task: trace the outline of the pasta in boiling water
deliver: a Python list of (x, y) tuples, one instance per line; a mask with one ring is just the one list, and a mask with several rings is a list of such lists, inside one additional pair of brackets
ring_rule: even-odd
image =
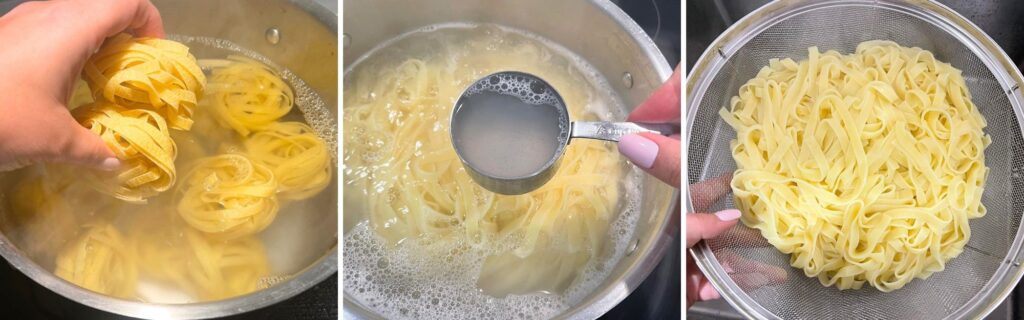
[(153, 111), (141, 109), (128, 109), (106, 102), (99, 102), (74, 109), (74, 116), (82, 125), (98, 135), (122, 162), (121, 168), (112, 172), (89, 171), (85, 173), (85, 179), (98, 190), (129, 202), (145, 202), (146, 198), (168, 189), (175, 182), (176, 174), (174, 163), (177, 152), (174, 142), (170, 137), (165, 120)]
[[(289, 232), (268, 233), (264, 238), (278, 246), (273, 258), (290, 263), (272, 270), (260, 234), (278, 215), (277, 193), (297, 202), (284, 210), (305, 211), (319, 204), (298, 201), (312, 197), (330, 184), (332, 170), (326, 143), (317, 136), (321, 134), (329, 141), (334, 131), (317, 131), (299, 122), (279, 123), (277, 117), (252, 129), (265, 130), (246, 138), (218, 120), (212, 107), (196, 109), (196, 100), (202, 98), (206, 79), (186, 46), (173, 41), (119, 36), (109, 39), (88, 62), (66, 105), (78, 122), (99, 136), (123, 164), (114, 172), (95, 171), (75, 165), (53, 164), (31, 166), (0, 176), (0, 184), (8, 197), (0, 197), (0, 204), (11, 210), (0, 210), (0, 229), (15, 245), (42, 267), (86, 289), (123, 298), (158, 303), (187, 303), (226, 298), (246, 294), (270, 285), (273, 270), (283, 275), (300, 271), (322, 248), (329, 251), (334, 242), (294, 242)], [(249, 92), (216, 92), (229, 101), (276, 103), (291, 111), (293, 98), (290, 85), (296, 85), (303, 116), (321, 121), (318, 129), (328, 129), (334, 120), (322, 99), (299, 79), (263, 79), (251, 72), (225, 72), (217, 65), (217, 84), (245, 83), (254, 87), (231, 86), (227, 89), (248, 88)], [(221, 39), (181, 37), (188, 43), (256, 55)], [(248, 109), (226, 114), (245, 123), (252, 122)], [(248, 58), (232, 57), (232, 63), (264, 66)], [(295, 221), (302, 222), (303, 214), (316, 216), (318, 212), (297, 212)], [(187, 169), (183, 179), (176, 179), (178, 167)], [(285, 178), (285, 184), (279, 184), (275, 172)], [(164, 192), (177, 182), (176, 192)], [(252, 148), (241, 147), (248, 140)]]
[(284, 199), (291, 199), (298, 200), (308, 198), (318, 193), (326, 187), (330, 181), (332, 174), (330, 157), (325, 144), (308, 125), (297, 122), (282, 122), (272, 124), (265, 130), (254, 133), (244, 141), (246, 151), (251, 157), (253, 161), (264, 165), (272, 169), (279, 184), (280, 191), (278, 196)]
[(292, 90), (273, 69), (255, 60), (238, 56), (232, 56), (225, 60), (201, 60), (201, 64), (212, 69), (206, 97), (202, 103), (207, 108), (211, 109), (215, 118), (220, 124), (233, 129), (244, 137), (253, 131), (265, 128), (290, 112), (293, 106), (294, 95)]
[(822, 53), (812, 46), (806, 61), (774, 60), (743, 86), (720, 116), (738, 132), (731, 149), (738, 167), (731, 184), (744, 224), (757, 229), (773, 246), (790, 255), (790, 264), (824, 284), (842, 289), (860, 288), (865, 282), (883, 292), (897, 290), (915, 278), (925, 278), (943, 269), (949, 260), (961, 253), (971, 234), (968, 220), (986, 214), (981, 199), (987, 174), (984, 150), (991, 140), (982, 130), (987, 123), (973, 103), (960, 71), (936, 59), (931, 52), (917, 48), (907, 48), (888, 41), (869, 41), (860, 44), (853, 55), (842, 55), (834, 51)]
[[(180, 219), (166, 212), (156, 212), (138, 213), (133, 222), (133, 227), (130, 233), (134, 251), (137, 258), (140, 273), (140, 277), (165, 282), (190, 291), (195, 291), (193, 281), (188, 275), (187, 267), (194, 262), (190, 261), (194, 255), (184, 237), (184, 233), (191, 228)], [(188, 292), (194, 296), (197, 292)]]
[(131, 297), (134, 293), (137, 280), (138, 272), (132, 252), (126, 247), (124, 238), (114, 226), (109, 224), (91, 226), (87, 233), (61, 251), (56, 260), (56, 268), (54, 272), (57, 276), (83, 287), (94, 291), (120, 297)]
[(206, 299), (217, 299), (245, 294), (254, 291), (259, 288), (260, 280), (269, 275), (269, 266), (265, 250), (260, 240), (254, 237), (246, 237), (232, 240), (227, 242), (208, 238), (195, 231), (185, 233), (187, 241), (194, 255), (188, 273), (200, 290), (200, 294)]
[(261, 280), (271, 274), (265, 250), (260, 240), (255, 237), (244, 237), (227, 241), (212, 238), (187, 226), (182, 226), (172, 221), (163, 221), (171, 224), (170, 229), (166, 226), (152, 225), (137, 232), (135, 240), (141, 275), (173, 284), (180, 288), (185, 288), (191, 295), (207, 300), (221, 299), (248, 293), (257, 290)]
[[(562, 292), (575, 280), (583, 265), (600, 254), (620, 198), (619, 179), (623, 178), (622, 163), (612, 144), (589, 141), (574, 141), (567, 149), (555, 177), (541, 188), (525, 195), (509, 196), (492, 193), (474, 183), (461, 164), (451, 144), (448, 125), (454, 102), (464, 88), (480, 77), (497, 71), (514, 70), (536, 74), (557, 88), (567, 103), (570, 115), (576, 119), (595, 119), (590, 91), (577, 89), (587, 80), (571, 69), (545, 67), (552, 63), (552, 53), (535, 41), (510, 36), (471, 40), (460, 43), (449, 43), (435, 56), (413, 57), (376, 64), (368, 64), (350, 72), (351, 82), (346, 78), (344, 120), (346, 180), (346, 201), (362, 203), (368, 208), (370, 223), (378, 235), (394, 244), (409, 239), (448, 245), (453, 251), (463, 242), (488, 254), (478, 285), (485, 293), (497, 297), (541, 291)], [(501, 270), (518, 270), (533, 277), (531, 281), (488, 281)], [(549, 261), (554, 267), (542, 266), (538, 261)]]
[(10, 190), (11, 221), (5, 223), (4, 227), (13, 228), (13, 237), (23, 237), (33, 239), (20, 249), (34, 258), (51, 262), (57, 251), (64, 246), (67, 235), (73, 235), (77, 229), (78, 217), (73, 212), (68, 200), (63, 191), (68, 188), (67, 182), (48, 179), (41, 173), (31, 171), (23, 175), (16, 187)]
[(103, 46), (85, 63), (83, 74), (92, 92), (95, 100), (105, 100), (124, 107), (149, 109), (161, 115), (172, 129), (189, 130), (192, 124), (192, 115), (198, 99), (202, 97), (206, 80), (194, 57), (190, 54), (187, 46), (174, 41), (152, 38), (135, 38), (127, 34), (120, 34), (104, 42)]
[(278, 201), (275, 193), (278, 187), (278, 183), (270, 169), (262, 165), (254, 163), (247, 157), (239, 154), (222, 154), (197, 161), (180, 186), (180, 201), (177, 207), (178, 212), (187, 223), (198, 230), (226, 239), (232, 239), (254, 234), (266, 228), (275, 218), (278, 210)]

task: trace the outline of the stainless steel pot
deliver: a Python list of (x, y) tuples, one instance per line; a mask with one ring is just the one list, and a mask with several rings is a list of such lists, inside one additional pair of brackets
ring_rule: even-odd
[[(224, 39), (262, 54), (277, 64), (292, 71), (315, 91), (336, 114), (338, 81), (337, 64), (337, 5), (335, 1), (311, 0), (154, 0), (161, 13), (168, 34), (211, 37)], [(4, 235), (0, 233), (0, 254), (16, 268), (41, 285), (67, 298), (100, 310), (133, 317), (146, 318), (207, 318), (233, 315), (264, 307), (289, 298), (317, 284), (337, 271), (337, 186), (333, 183), (300, 218), (324, 227), (316, 232), (295, 233), (291, 236), (309, 238), (309, 243), (317, 243), (318, 251), (310, 253), (310, 264), (301, 267), (286, 280), (264, 290), (225, 300), (187, 304), (153, 304), (110, 297), (81, 288), (53, 275), (26, 256)], [(0, 8), (12, 8), (17, 1), (0, 1)]]
[[(455, 0), (436, 0), (416, 1), (414, 5), (403, 0), (348, 0), (344, 2), (343, 61), (346, 68), (381, 43), (424, 26), (454, 22), (491, 23), (528, 31), (550, 39), (583, 57), (608, 80), (616, 93), (629, 108), (640, 103), (658, 86), (671, 75), (672, 70), (655, 45), (637, 24), (611, 2), (604, 0), (553, 1), (539, 0), (507, 1)], [(642, 282), (656, 265), (676, 234), (678, 226), (678, 191), (651, 177), (646, 177), (643, 183), (640, 217), (626, 255), (615, 267), (607, 279), (579, 304), (564, 312), (557, 318), (590, 319), (599, 317), (621, 301)], [(381, 318), (345, 295), (343, 317), (350, 319)], [(346, 230), (361, 213), (349, 212), (344, 215)]]

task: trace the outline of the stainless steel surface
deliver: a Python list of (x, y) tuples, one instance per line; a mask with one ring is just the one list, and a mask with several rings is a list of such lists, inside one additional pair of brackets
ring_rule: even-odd
[[(576, 138), (600, 140), (612, 142), (618, 142), (621, 137), (629, 134), (650, 133), (668, 136), (674, 133), (672, 125), (662, 124), (642, 124), (627, 122), (589, 121), (570, 121), (566, 104), (559, 93), (549, 83), (534, 75), (522, 72), (506, 71), (485, 76), (469, 86), (456, 101), (449, 123), (451, 142), (462, 164), (473, 180), (488, 190), (505, 195), (520, 195), (535, 190), (548, 182), (557, 170), (566, 145)], [(482, 82), (494, 78), (521, 77), (527, 79), (532, 89), (536, 86), (535, 92), (550, 92), (556, 101), (553, 105), (561, 116), (560, 128), (572, 128), (564, 131), (560, 137), (550, 137), (554, 140), (563, 141), (545, 164), (529, 175), (512, 178), (506, 178), (490, 175), (478, 169), (464, 156), (464, 152), (457, 141), (465, 135), (457, 129), (463, 127), (455, 124), (464, 117), (457, 117), (459, 113), (474, 107), (468, 96), (481, 93), (472, 90)], [(485, 92), (508, 96), (519, 99), (516, 95), (498, 90), (481, 89)]]
[[(605, 0), (583, 1), (555, 1), (535, 0), (498, 2), (474, 0), (441, 0), (419, 1), (415, 7), (401, 0), (351, 0), (344, 2), (344, 28), (352, 42), (344, 51), (344, 65), (348, 66), (376, 46), (383, 42), (424, 26), (455, 22), (493, 23), (524, 30), (543, 36), (580, 55), (596, 68), (598, 73), (607, 79), (615, 92), (627, 106), (634, 106), (641, 102), (673, 72), (655, 45), (638, 26), (613, 4)], [(673, 206), (678, 199), (678, 191), (650, 177), (641, 184), (644, 191), (640, 212), (641, 217), (636, 230), (637, 250), (616, 264), (607, 280), (579, 304), (563, 313), (559, 318), (590, 319), (600, 316), (624, 299), (654, 268), (667, 247), (671, 244), (678, 222), (671, 220)], [(346, 297), (342, 316), (351, 319), (374, 319), (379, 317)], [(633, 83), (631, 89), (618, 80), (626, 71), (632, 75)]]
[(578, 121), (572, 123), (572, 127), (571, 138), (581, 138), (617, 142), (624, 136), (632, 134), (648, 133), (666, 136), (673, 134), (674, 129), (671, 125), (663, 124), (648, 124), (628, 122), (588, 122)]
[[(337, 11), (324, 6), (322, 1), (280, 1), (266, 0), (252, 1), (160, 0), (154, 2), (160, 10), (167, 33), (194, 36), (205, 36), (225, 39), (260, 53), (299, 76), (319, 94), (332, 109), (337, 113)], [(0, 235), (0, 254), (13, 266), (41, 285), (67, 298), (96, 309), (137, 318), (209, 318), (237, 314), (263, 307), (289, 298), (313, 286), (337, 271), (336, 229), (333, 234), (308, 234), (335, 243), (327, 250), (318, 254), (319, 258), (289, 279), (269, 288), (246, 295), (224, 300), (189, 304), (160, 304), (139, 302), (110, 297), (81, 288), (55, 276), (28, 258), (4, 235)], [(333, 231), (338, 212), (336, 195), (320, 205), (325, 209), (321, 212), (308, 212), (310, 219), (323, 219)], [(264, 38), (264, 29), (277, 28), (289, 36), (276, 45), (269, 44)], [(12, 2), (2, 2), (0, 8), (14, 7)]]
[[(717, 112), (742, 83), (770, 58), (784, 57), (801, 58), (803, 50), (812, 45), (849, 53), (860, 40), (891, 39), (906, 45), (918, 46), (935, 52), (936, 57), (963, 70), (973, 97), (989, 124), (987, 130), (994, 142), (986, 151), (987, 165), (992, 169), (983, 199), (990, 212), (985, 217), (971, 221), (972, 237), (964, 252), (928, 280), (915, 280), (902, 289), (886, 294), (870, 288), (840, 293), (835, 288), (826, 288), (789, 266), (787, 257), (770, 247), (753, 248), (740, 246), (730, 236), (709, 241), (692, 251), (701, 269), (736, 311), (731, 313), (721, 302), (697, 306), (698, 316), (715, 314), (719, 319), (740, 316), (759, 318), (981, 318), (997, 308), (1021, 278), (1021, 213), (1024, 209), (1024, 181), (1012, 173), (1024, 169), (1024, 140), (1021, 133), (1021, 76), (1015, 65), (994, 41), (974, 25), (943, 5), (928, 1), (774, 1), (733, 24), (728, 14), (707, 15), (706, 30), (729, 27), (694, 64), (687, 86), (687, 106), (688, 182), (692, 184), (736, 169), (726, 144), (736, 135), (718, 119)], [(758, 289), (742, 289), (721, 266), (715, 256), (724, 250), (730, 250), (756, 262), (780, 267), (789, 272), (787, 282)], [(701, 6), (714, 5), (717, 13), (735, 9), (736, 2), (708, 1)], [(731, 196), (727, 196), (708, 211), (732, 207)], [(693, 203), (687, 201), (687, 210), (693, 212)], [(696, 41), (707, 34), (691, 37)]]

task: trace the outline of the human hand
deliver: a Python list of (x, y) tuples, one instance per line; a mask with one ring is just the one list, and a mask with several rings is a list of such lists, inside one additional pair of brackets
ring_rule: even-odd
[[(681, 159), (680, 140), (679, 134), (674, 134), (668, 137), (655, 134), (643, 133), (642, 134), (628, 135), (621, 138), (618, 144), (618, 150), (635, 164), (662, 181), (676, 188), (680, 188)], [(627, 120), (631, 122), (654, 123), (666, 123), (679, 126), (681, 122), (681, 69), (678, 65), (672, 76), (653, 93), (640, 105), (631, 112)]]
[(0, 18), (0, 43), (5, 44), (0, 51), (0, 144), (0, 171), (6, 171), (41, 162), (59, 162), (89, 166), (107, 170), (116, 169), (121, 163), (97, 135), (78, 124), (72, 117), (66, 107), (75, 82), (82, 70), (85, 62), (102, 44), (106, 38), (127, 31), (137, 36), (163, 37), (164, 33), (159, 11), (147, 0), (58, 0), (54, 1), (32, 1), (21, 4)]
[[(691, 248), (702, 240), (711, 239), (727, 234), (736, 247), (761, 247), (770, 245), (755, 230), (747, 228), (734, 228), (741, 214), (737, 209), (727, 209), (712, 214), (702, 213), (686, 214), (686, 234), (687, 248)], [(787, 276), (786, 271), (778, 267), (747, 259), (730, 249), (721, 249), (716, 252), (716, 257), (731, 278), (738, 286), (747, 291), (771, 284), (783, 283)], [(723, 196), (729, 193), (732, 175), (724, 175), (716, 178), (691, 185), (689, 190), (695, 210), (703, 213)], [(719, 294), (697, 266), (692, 255), (687, 254), (686, 279), (686, 307), (690, 306), (697, 302), (721, 298)]]

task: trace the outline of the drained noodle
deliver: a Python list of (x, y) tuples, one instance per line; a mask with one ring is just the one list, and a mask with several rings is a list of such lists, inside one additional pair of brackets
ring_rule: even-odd
[(984, 150), (991, 140), (982, 130), (987, 123), (973, 103), (960, 70), (937, 60), (931, 52), (917, 48), (907, 48), (888, 41), (870, 41), (859, 44), (854, 54), (846, 55), (809, 48), (806, 61), (773, 60), (741, 88), (729, 107), (720, 114), (738, 133), (731, 146), (738, 167), (731, 185), (745, 224), (758, 230), (773, 246), (790, 255), (790, 264), (824, 284), (842, 289), (857, 289), (866, 283), (884, 293), (899, 289), (915, 278), (925, 279), (944, 269), (947, 262), (961, 253), (971, 234), (968, 220), (984, 216), (985, 208), (981, 200), (988, 169), (985, 165)]

